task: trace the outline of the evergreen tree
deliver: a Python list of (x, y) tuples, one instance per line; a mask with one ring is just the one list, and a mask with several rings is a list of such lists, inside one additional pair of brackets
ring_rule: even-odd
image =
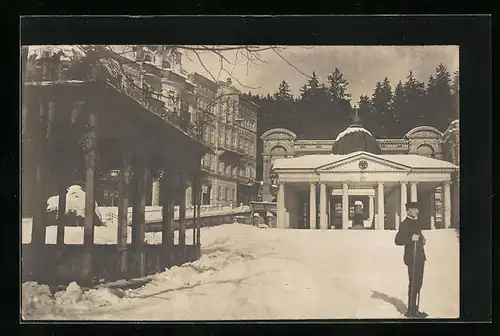
[(439, 64), (436, 69), (435, 77), (431, 76), (427, 86), (427, 105), (426, 109), (427, 113), (424, 117), (428, 122), (442, 131), (447, 128), (450, 122), (455, 118), (453, 114), (453, 100), (450, 74), (445, 65)]
[(426, 109), (425, 99), (426, 95), (425, 84), (419, 81), (413, 76), (413, 72), (411, 70), (404, 84), (404, 93), (405, 99), (403, 108), (399, 111), (401, 128), (404, 133), (417, 126), (428, 124)]
[(350, 100), (351, 95), (347, 91), (348, 86), (348, 82), (338, 68), (335, 68), (333, 73), (327, 76), (328, 82), (327, 92), (330, 100), (335, 103), (341, 100)]
[(401, 137), (405, 134), (407, 130), (402, 129), (402, 119), (403, 111), (405, 107), (405, 94), (404, 87), (401, 81), (399, 81), (395, 88), (394, 93), (392, 108), (392, 113), (395, 121), (394, 134), (390, 136)]
[(372, 123), (370, 119), (371, 107), (371, 103), (370, 98), (366, 95), (361, 95), (358, 102), (358, 106), (357, 113), (360, 119), (360, 122), (368, 129), (369, 129)]
[(274, 94), (273, 98), (276, 100), (281, 101), (293, 101), (293, 96), (292, 96), (290, 88), (288, 84), (284, 79), (280, 84), (278, 88), (278, 91)]
[(307, 84), (302, 87), (301, 92), (301, 96), (302, 100), (307, 100), (318, 93), (321, 89), (321, 85), (320, 84), (317, 76), (315, 72), (313, 71), (312, 75), (309, 79)]
[(388, 137), (392, 133), (394, 133), (395, 121), (392, 112), (393, 97), (390, 82), (386, 76), (382, 82), (377, 82), (371, 101), (372, 105), (371, 109), (373, 114), (372, 120), (373, 130), (377, 137)]

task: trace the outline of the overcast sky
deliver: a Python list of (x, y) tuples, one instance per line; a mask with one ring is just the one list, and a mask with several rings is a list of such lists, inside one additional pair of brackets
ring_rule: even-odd
[[(335, 67), (339, 68), (349, 82), (349, 91), (352, 95), (353, 101), (357, 101), (362, 93), (371, 96), (376, 82), (387, 76), (394, 87), (400, 79), (404, 81), (411, 69), (417, 79), (427, 82), (429, 76), (435, 72), (435, 67), (440, 63), (446, 64), (451, 74), (459, 68), (459, 46), (310, 46), (306, 47), (290, 46), (279, 52), (284, 59), (271, 50), (261, 52), (260, 56), (263, 62), (258, 61), (247, 67), (247, 63), (241, 52), (231, 51), (225, 51), (223, 55), (232, 65), (224, 61), (224, 69), (230, 72), (239, 81), (232, 80), (233, 84), (244, 92), (248, 92), (264, 94), (276, 92), (279, 84), (283, 79), (287, 81), (291, 88), (294, 95), (298, 94), (301, 86), (306, 83), (307, 79), (301, 72), (310, 75), (315, 70), (321, 82), (326, 82), (327, 75), (331, 73)], [(183, 62), (184, 68), (190, 72), (198, 72), (211, 78), (194, 53), (188, 52), (184, 57)], [(206, 68), (217, 78), (220, 70), (220, 57), (210, 52), (202, 52), (200, 56)], [(218, 80), (224, 80), (230, 76), (222, 70)]]

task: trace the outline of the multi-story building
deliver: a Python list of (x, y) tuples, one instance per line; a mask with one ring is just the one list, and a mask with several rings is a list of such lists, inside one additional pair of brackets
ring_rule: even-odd
[[(182, 67), (182, 54), (157, 47), (140, 46), (126, 52), (122, 50), (117, 54), (134, 61), (129, 66), (137, 85), (141, 87), (150, 98), (151, 102), (174, 112), (172, 115), (183, 128), (199, 135), (199, 139), (213, 150), (202, 158), (202, 169), (205, 174), (202, 190), (202, 204), (206, 205), (233, 204), (246, 203), (256, 194), (257, 122), (257, 105), (241, 95), (240, 91), (232, 85), (231, 80), (215, 82), (198, 73), (188, 74)], [(159, 182), (153, 174), (150, 205), (159, 205)], [(192, 192), (189, 186), (186, 192), (186, 202), (189, 206), (192, 202)]]
[(256, 133), (257, 121), (257, 105), (242, 96), (240, 91), (233, 86), (230, 79), (225, 82), (216, 83), (197, 73), (190, 75), (190, 79), (196, 87), (195, 92), (196, 112), (194, 117), (194, 123), (203, 130), (202, 140), (213, 149), (213, 153), (207, 153), (202, 161), (202, 169), (205, 173), (202, 190), (202, 204), (209, 204), (214, 205), (247, 203), (255, 193), (256, 177), (257, 137)]
[[(157, 46), (112, 46), (116, 53), (116, 57), (127, 59), (133, 62), (127, 62), (122, 70), (131, 76), (127, 76), (134, 81), (136, 86), (141, 88), (152, 108), (157, 108), (160, 113), (165, 109), (171, 112), (168, 117), (183, 130), (194, 134), (193, 126), (195, 101), (193, 101), (195, 85), (189, 80), (187, 72), (183, 69), (182, 62), (182, 53), (175, 51), (167, 50)], [(156, 205), (160, 205), (159, 181), (157, 176), (159, 172), (152, 172), (151, 192), (149, 194), (151, 198), (147, 200), (149, 204)], [(112, 195), (116, 197), (116, 191), (112, 191)], [(187, 193), (191, 193), (189, 189)]]

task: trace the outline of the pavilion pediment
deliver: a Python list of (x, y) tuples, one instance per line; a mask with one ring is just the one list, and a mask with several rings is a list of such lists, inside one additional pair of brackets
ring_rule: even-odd
[(410, 167), (390, 160), (366, 153), (362, 153), (357, 155), (351, 156), (325, 165), (316, 169), (320, 172), (400, 172), (411, 171)]

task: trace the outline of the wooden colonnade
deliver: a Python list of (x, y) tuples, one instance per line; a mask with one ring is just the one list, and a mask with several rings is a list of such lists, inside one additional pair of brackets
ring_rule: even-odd
[[(201, 160), (206, 148), (172, 125), (144, 108), (138, 103), (102, 81), (62, 82), (47, 72), (42, 74), (45, 81), (25, 84), (23, 100), (22, 124), (23, 160), (23, 202), (24, 212), (33, 217), (31, 243), (23, 246), (23, 258), (30, 259), (32, 278), (45, 278), (50, 271), (56, 272), (59, 263), (71, 263), (75, 266), (69, 276), (74, 280), (88, 281), (100, 275), (95, 265), (112, 259), (109, 255), (117, 256), (116, 277), (145, 276), (148, 272), (148, 265), (154, 264), (157, 271), (199, 257), (200, 242)], [(101, 249), (94, 243), (96, 195), (107, 155), (121, 157), (116, 168), (120, 169), (117, 238), (117, 244)], [(83, 245), (69, 245), (64, 243), (66, 195), (67, 187), (75, 183), (72, 171), (80, 169), (79, 162), (83, 163), (84, 169), (79, 176), (83, 177), (82, 186), (85, 191), (85, 213), (83, 227)], [(154, 170), (163, 172), (160, 179), (162, 204), (162, 245), (150, 245), (145, 242), (145, 214), (147, 183)], [(46, 244), (46, 201), (54, 187), (59, 196), (56, 245)], [(186, 244), (186, 210), (185, 193), (188, 179), (193, 185), (193, 201), (195, 205), (192, 252), (189, 256)], [(119, 154), (102, 151), (101, 143), (106, 138), (115, 140)], [(128, 211), (129, 203), (132, 207), (132, 231), (131, 244), (127, 244)], [(178, 227), (174, 227), (174, 203), (179, 203), (179, 214)], [(78, 144), (83, 157), (78, 161), (71, 144)], [(179, 229), (179, 245), (174, 244), (174, 230)]]

